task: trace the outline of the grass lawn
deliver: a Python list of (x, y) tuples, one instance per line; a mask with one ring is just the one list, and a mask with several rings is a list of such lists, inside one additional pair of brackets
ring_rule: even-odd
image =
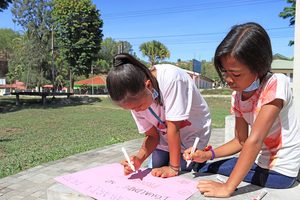
[(224, 88), (220, 89), (206, 89), (202, 91), (201, 92), (202, 95), (231, 95), (233, 91), (234, 90), (232, 90), (229, 88)]
[[(89, 150), (124, 141), (142, 137), (137, 131), (136, 126), (129, 111), (121, 109), (112, 104), (108, 98), (85, 98), (83, 103), (82, 98), (77, 97), (73, 97), (71, 102), (65, 99), (58, 99), (48, 102), (47, 106), (42, 106), (39, 98), (32, 98), (28, 99), (21, 97), (22, 106), (18, 107), (14, 106), (15, 98), (11, 97), (0, 97), (0, 178), (17, 173), (17, 172), (51, 161)], [(210, 97), (206, 99), (209, 105), (213, 120), (213, 127), (224, 127), (224, 117), (229, 114), (230, 98), (214, 98)]]

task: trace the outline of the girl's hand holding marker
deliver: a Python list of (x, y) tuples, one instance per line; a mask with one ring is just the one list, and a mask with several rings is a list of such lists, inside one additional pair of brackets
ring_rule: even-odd
[[(191, 154), (195, 152), (199, 141), (201, 139), (198, 137), (196, 137), (193, 145), (190, 154), (191, 152)], [(188, 160), (187, 159), (187, 163), (186, 168), (188, 168), (192, 161), (192, 159)]]
[(134, 164), (135, 162), (133, 161), (134, 157), (133, 156), (132, 161), (126, 151), (127, 150), (123, 147), (122, 146), (122, 151), (125, 157), (126, 161), (122, 161), (121, 163), (124, 167), (124, 171), (125, 175), (127, 175), (131, 173), (136, 171)]

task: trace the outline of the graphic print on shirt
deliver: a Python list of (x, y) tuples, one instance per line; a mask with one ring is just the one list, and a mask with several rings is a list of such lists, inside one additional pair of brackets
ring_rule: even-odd
[[(282, 131), (281, 133), (282, 126), (280, 121), (278, 117), (274, 123), (269, 132), (272, 133), (267, 136), (264, 141), (264, 146), (265, 144), (270, 154), (269, 157), (269, 165), (268, 165), (271, 170), (274, 165), (275, 165), (277, 159), (277, 155), (278, 151), (282, 148)], [(256, 117), (262, 106), (267, 104), (271, 102), (276, 99), (277, 84), (277, 80), (272, 77), (271, 77), (263, 91), (261, 92), (259, 105), (258, 108), (259, 108), (257, 113), (255, 113)]]
[[(262, 107), (263, 106), (271, 102), (276, 99), (277, 83), (277, 79), (272, 77), (267, 81), (263, 81), (261, 87), (248, 99), (244, 101), (241, 100), (241, 95), (237, 93), (233, 94), (234, 102), (231, 111), (236, 114), (237, 117), (243, 117), (249, 125), (253, 125)], [(278, 156), (277, 155), (278, 151), (282, 148), (282, 133), (281, 131), (282, 127), (280, 119), (279, 120), (279, 116), (275, 121), (264, 141), (261, 154), (265, 158), (268, 160), (257, 159), (259, 163), (265, 166), (266, 165), (270, 170), (275, 164)]]

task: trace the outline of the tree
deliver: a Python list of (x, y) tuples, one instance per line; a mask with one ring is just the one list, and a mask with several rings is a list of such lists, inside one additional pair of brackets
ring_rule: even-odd
[(104, 73), (108, 73), (109, 69), (110, 71), (111, 66), (110, 62), (107, 61), (103, 59), (98, 59), (95, 63), (95, 65), (93, 69), (93, 73), (96, 74)]
[(14, 49), (14, 53), (12, 55), (10, 60), (9, 61), (9, 73), (7, 74), (8, 82), (12, 83), (16, 80), (21, 80), (19, 81), (25, 82), (27, 87), (35, 87), (37, 82), (38, 84), (47, 83), (47, 81), (45, 77), (41, 75), (40, 69), (36, 67), (37, 60), (36, 62), (37, 57), (42, 56), (39, 54), (34, 57), (32, 57), (31, 58), (34, 45), (31, 44), (32, 41), (28, 38), (28, 34), (24, 34), (26, 35), (21, 35), (20, 37), (16, 38), (12, 41), (12, 45)]
[[(14, 57), (14, 59), (19, 59), (28, 61), (26, 66), (22, 65), (28, 68), (27, 70), (31, 76), (26, 79), (34, 81), (36, 82), (31, 84), (39, 86), (38, 87), (46, 83), (48, 83), (47, 79), (51, 81), (51, 66), (49, 65), (50, 55), (49, 47), (50, 41), (51, 7), (50, 0), (14, 0), (12, 10), (13, 17), (13, 21), (22, 27), (24, 31), (24, 36), (23, 40), (27, 42), (22, 42), (22, 49), (26, 49), (27, 53), (19, 53), (20, 56), (25, 56), (28, 58), (20, 58)], [(19, 62), (11, 62), (11, 64), (17, 63)], [(30, 78), (34, 76), (36, 78)]]
[(12, 41), (16, 38), (20, 36), (20, 34), (16, 32), (15, 32), (11, 29), (0, 29), (0, 51), (10, 54), (14, 53), (13, 52), (13, 48)]
[(57, 40), (60, 52), (63, 58), (65, 59), (69, 66), (70, 86), (70, 90), (72, 90), (74, 81), (73, 76), (87, 75), (90, 73), (93, 62), (97, 60), (97, 56), (100, 49), (100, 45), (102, 40), (102, 30), (103, 22), (100, 18), (100, 14), (95, 5), (92, 4), (91, 0), (83, 0), (79, 1), (75, 0), (71, 0), (67, 1), (63, 0), (54, 0), (53, 3), (54, 6), (52, 15), (56, 29)]
[(12, 0), (0, 0), (0, 12), (3, 12), (3, 10), (8, 8), (9, 3), (12, 3)]
[(25, 65), (26, 67), (27, 60), (25, 60), (23, 59), (27, 57), (22, 54), (26, 53), (26, 52), (23, 47), (27, 46), (24, 43), (26, 42), (23, 36), (21, 36), (19, 37), (14, 39), (11, 43), (11, 44), (14, 49), (14, 53), (9, 61), (9, 68), (7, 76), (7, 81), (11, 83), (12, 83), (16, 80), (24, 81), (23, 76), (22, 76), (26, 68)]
[(57, 86), (57, 88), (61, 88), (69, 86), (68, 75), (68, 65), (64, 59), (59, 55), (59, 52), (55, 51), (54, 52), (54, 56), (55, 74), (55, 86)]
[(116, 41), (113, 39), (109, 37), (109, 38), (104, 39), (101, 45), (101, 49), (99, 53), (99, 60), (97, 61), (96, 68), (98, 71), (105, 72), (103, 73), (108, 72), (112, 65), (113, 59), (113, 58), (116, 54), (121, 52), (126, 53), (131, 53), (132, 51), (132, 45), (127, 41)]
[[(292, 4), (290, 7), (285, 7), (282, 12), (280, 12), (279, 16), (283, 18), (283, 19), (290, 18), (289, 21), (290, 22), (289, 26), (294, 26), (295, 24), (295, 16), (296, 4), (296, 0), (287, 0), (287, 3)], [(294, 45), (294, 41), (293, 40), (289, 42), (289, 46), (290, 46)]]
[(47, 47), (49, 43), (49, 39), (51, 31), (51, 14), (50, 16), (51, 8), (51, 0), (14, 0), (12, 10), (13, 17), (13, 21), (22, 27), (24, 31), (28, 33), (28, 38), (31, 40), (35, 40), (43, 45)]
[(218, 82), (222, 81), (221, 80), (214, 66), (213, 62), (207, 62), (206, 60), (202, 60), (201, 62), (202, 70), (202, 75), (203, 75), (209, 78)]
[[(217, 72), (212, 61), (201, 60), (201, 72), (200, 74), (204, 76), (209, 78), (218, 82), (220, 82), (220, 77), (219, 77)], [(175, 65), (179, 66), (181, 68), (188, 70), (193, 71), (193, 61), (191, 60), (189, 61), (181, 61), (176, 63)]]
[(118, 49), (118, 53), (132, 53), (133, 49), (132, 50), (132, 45), (127, 41), (118, 41), (117, 43)]
[(102, 65), (98, 67), (101, 68), (101, 71), (108, 71), (109, 69), (112, 65), (114, 55), (118, 53), (118, 43), (113, 39), (109, 37), (109, 38), (104, 39), (101, 45), (101, 49), (99, 53), (99, 59), (98, 64), (100, 64)]
[(192, 71), (193, 69), (193, 65), (192, 61), (184, 61), (180, 60), (179, 62), (177, 59), (177, 63), (175, 65), (183, 69), (184, 69)]
[(147, 56), (151, 65), (154, 65), (160, 61), (165, 60), (163, 59), (168, 58), (170, 57), (170, 53), (166, 46), (160, 42), (155, 40), (147, 42), (141, 44), (139, 48), (143, 55), (143, 56)]

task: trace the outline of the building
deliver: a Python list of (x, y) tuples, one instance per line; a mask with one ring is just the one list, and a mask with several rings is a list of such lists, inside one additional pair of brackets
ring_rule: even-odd
[(106, 85), (106, 81), (105, 77), (100, 76), (96, 76), (88, 79), (78, 81), (74, 83), (74, 93), (79, 94), (106, 94), (107, 92)]
[(11, 84), (5, 84), (5, 79), (0, 79), (0, 96), (7, 95), (5, 94), (10, 94), (11, 91), (24, 91), (26, 90), (26, 86), (25, 83), (19, 81), (15, 81), (15, 83)]
[(293, 83), (293, 70), (294, 62), (291, 60), (286, 60), (274, 59), (271, 65), (271, 72), (276, 73), (282, 73), (286, 75), (290, 78), (290, 82)]
[(194, 81), (197, 87), (197, 88), (202, 89), (212, 89), (214, 85), (214, 80), (211, 79), (200, 74), (201, 73), (190, 71), (191, 70), (182, 69), (185, 71), (189, 74)]
[[(8, 71), (8, 55), (6, 53), (0, 52), (0, 95), (2, 95), (6, 93), (6, 89), (3, 85), (6, 85), (6, 80), (5, 78)], [(1, 86), (2, 85), (2, 88)]]

